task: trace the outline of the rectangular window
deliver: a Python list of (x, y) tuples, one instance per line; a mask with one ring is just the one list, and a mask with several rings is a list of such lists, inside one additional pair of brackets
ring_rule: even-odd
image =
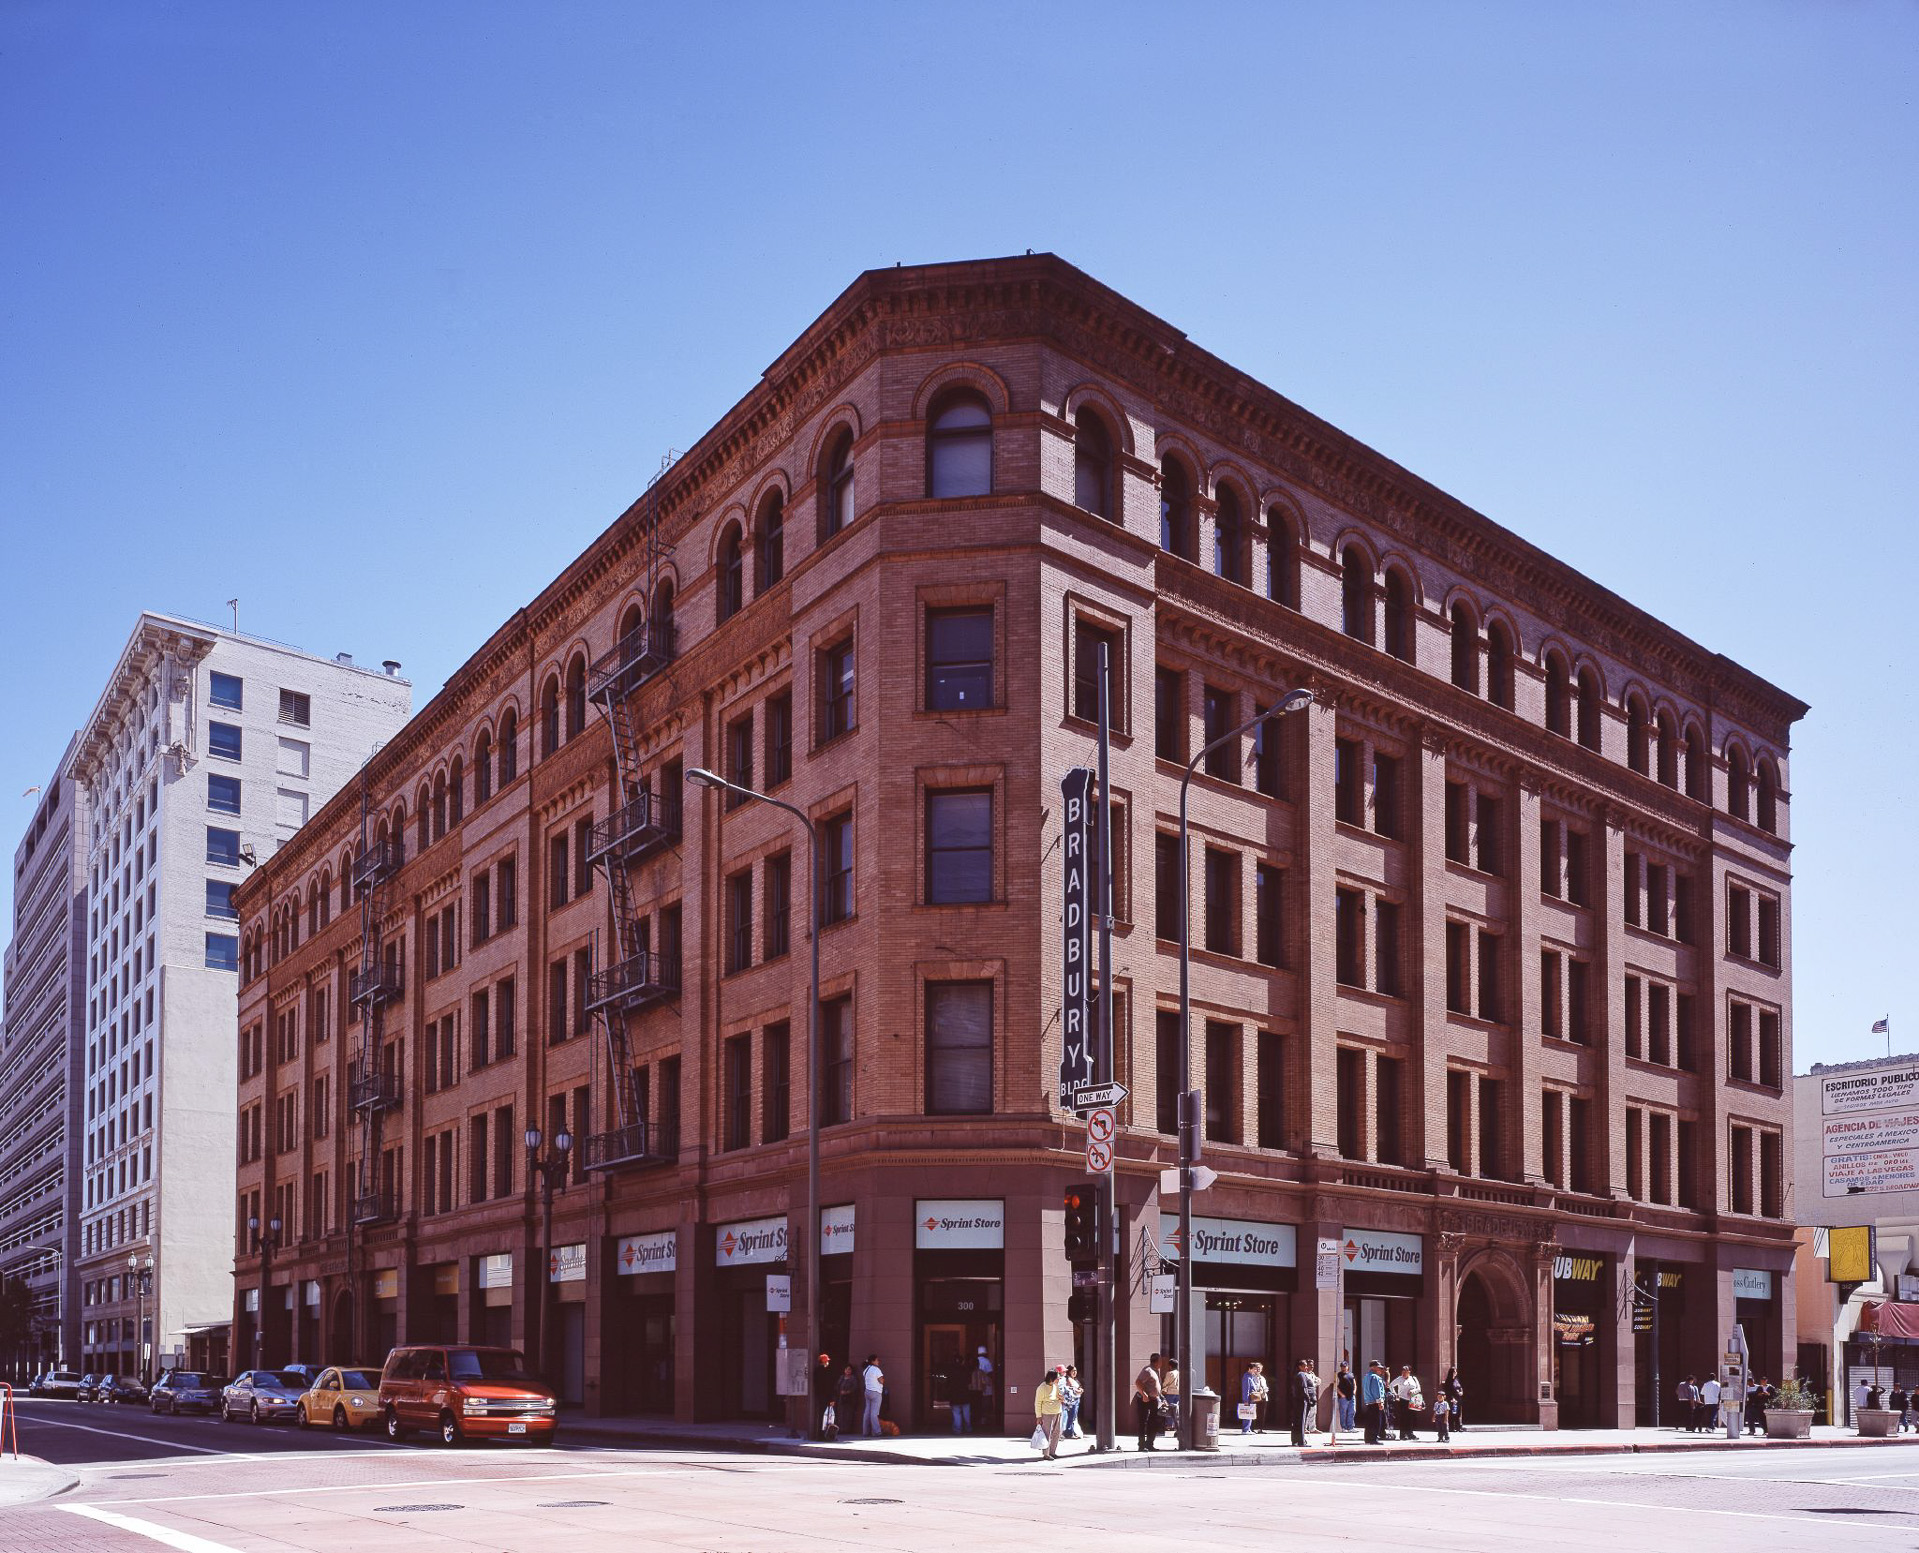
[(1469, 1175), (1471, 1162), (1471, 1093), (1472, 1075), (1464, 1071), (1449, 1069), (1446, 1074), (1446, 1094), (1447, 1158), (1450, 1168), (1458, 1175)]
[(1626, 1194), (1635, 1201), (1644, 1201), (1644, 1185), (1643, 1110), (1638, 1107), (1627, 1107), (1625, 1115)]
[(1204, 1126), (1206, 1139), (1217, 1142), (1238, 1143), (1240, 1135), (1240, 1111), (1241, 1069), (1239, 1049), (1239, 1026), (1230, 1023), (1208, 1020), (1205, 1029), (1205, 1109)]
[(824, 883), (821, 914), (823, 924), (828, 925), (850, 919), (854, 913), (854, 868), (852, 815), (850, 811), (828, 818), (821, 827), (821, 843), (823, 854)]
[(569, 839), (565, 831), (549, 838), (548, 882), (549, 886), (549, 909), (556, 909), (568, 904), (571, 879), (569, 865)]
[(1771, 969), (1779, 969), (1782, 961), (1780, 902), (1776, 898), (1761, 896), (1758, 900), (1758, 960)]
[[(1209, 746), (1222, 739), (1236, 726), (1234, 694), (1206, 684), (1202, 693), (1202, 717), (1203, 739)], [(1227, 740), (1209, 750), (1205, 758), (1206, 775), (1222, 781), (1237, 783), (1240, 779), (1240, 753), (1235, 740)]]
[(458, 943), (457, 938), (458, 912), (457, 903), (446, 907), (440, 915), (439, 933), (440, 937), (440, 953), (442, 969), (449, 972), (455, 968), (458, 958)]
[(1210, 952), (1231, 956), (1239, 954), (1239, 858), (1236, 853), (1208, 847), (1205, 856), (1205, 946)]
[(1471, 956), (1470, 927), (1463, 923), (1449, 921), (1446, 925), (1446, 1005), (1449, 1012), (1462, 1015), (1470, 1014)]
[(1337, 1145), (1341, 1157), (1354, 1160), (1364, 1160), (1364, 1127), (1366, 1092), (1365, 1078), (1366, 1054), (1361, 1050), (1343, 1047), (1336, 1050)]
[(1676, 995), (1675, 1014), (1675, 1064), (1683, 1071), (1697, 1071), (1697, 1057), (1695, 1023), (1695, 1000), (1692, 994), (1680, 992)]
[(1648, 1057), (1651, 1062), (1665, 1066), (1671, 1066), (1671, 990), (1663, 983), (1647, 982), (1647, 1040)]
[(1403, 1060), (1381, 1056), (1375, 1059), (1376, 1084), (1374, 1113), (1375, 1133), (1375, 1159), (1382, 1164), (1398, 1165), (1404, 1163), (1403, 1130)]
[(1103, 628), (1077, 615), (1074, 622), (1074, 657), (1073, 716), (1096, 724), (1098, 716), (1098, 681), (1099, 647), (1106, 646), (1111, 682), (1109, 692), (1109, 714), (1114, 728), (1122, 728), (1125, 724), (1122, 663), (1119, 632)]
[(1354, 740), (1336, 739), (1334, 750), (1335, 817), (1338, 822), (1361, 827), (1365, 824), (1364, 810), (1363, 773), (1361, 769), (1361, 745)]
[(517, 864), (514, 858), (501, 859), (497, 869), (497, 905), (498, 927), (502, 932), (513, 927), (517, 924)]
[(926, 613), (926, 668), (925, 703), (928, 710), (975, 710), (993, 705), (994, 611), (989, 605), (959, 608), (929, 609)]
[(549, 1044), (557, 1044), (566, 1040), (570, 1033), (566, 1015), (569, 969), (568, 959), (563, 955), (549, 964), (548, 986), (549, 1000), (547, 1033)]
[(477, 1203), (487, 1201), (488, 1135), (488, 1116), (483, 1112), (471, 1118), (468, 1124), (469, 1138), (468, 1161), (469, 1169), (468, 1202)]
[(1541, 992), (1540, 1005), (1542, 1034), (1548, 1037), (1561, 1037), (1564, 1033), (1562, 1017), (1561, 956), (1556, 950), (1541, 949)]
[(1761, 1009), (1758, 1014), (1758, 1083), (1777, 1089), (1782, 1086), (1782, 1030), (1780, 1013)]
[(1261, 862), (1255, 866), (1255, 905), (1256, 957), (1259, 963), (1272, 967), (1281, 967), (1283, 963), (1282, 871), (1273, 865)]
[(497, 983), (494, 989), (495, 1015), (494, 1055), (496, 1060), (512, 1057), (516, 1051), (517, 987), (516, 978), (508, 977)]
[(1374, 972), (1375, 990), (1385, 996), (1398, 997), (1401, 993), (1401, 909), (1398, 903), (1376, 898), (1373, 904), (1374, 920)]
[(1564, 890), (1561, 836), (1563, 829), (1561, 822), (1543, 817), (1539, 823), (1539, 866), (1542, 895), (1558, 898), (1563, 896)]
[(724, 1043), (723, 1066), (724, 1111), (721, 1148), (728, 1150), (744, 1149), (750, 1145), (751, 1090), (752, 1075), (751, 1034), (741, 1034), (728, 1038)]
[(1646, 928), (1653, 933), (1667, 935), (1670, 931), (1668, 881), (1670, 869), (1660, 864), (1649, 864), (1646, 869)]
[(1752, 1189), (1754, 1162), (1753, 1131), (1750, 1127), (1734, 1124), (1730, 1128), (1730, 1156), (1729, 1163), (1731, 1212), (1749, 1215), (1753, 1210), (1753, 1196)]
[(1770, 1218), (1780, 1218), (1783, 1214), (1782, 1140), (1781, 1134), (1771, 1131), (1761, 1131), (1759, 1138), (1760, 1214)]
[(207, 832), (206, 862), (236, 867), (240, 861), (241, 838), (237, 831), (209, 826)]
[(786, 851), (768, 856), (764, 865), (763, 877), (764, 939), (763, 958), (767, 961), (777, 960), (789, 953), (791, 877), (791, 854)]
[[(1286, 734), (1285, 730), (1286, 718), (1264, 720), (1256, 724), (1253, 732), (1254, 746), (1255, 787), (1262, 795), (1273, 798), (1283, 798), (1287, 795), (1284, 754)], [(1269, 709), (1265, 706), (1256, 704), (1256, 710), (1262, 713)]]
[(1178, 1106), (1180, 1090), (1179, 1049), (1179, 1015), (1176, 1011), (1160, 1010), (1156, 1012), (1155, 1041), (1156, 1128), (1162, 1134), (1176, 1137), (1178, 1132)]
[(1643, 1054), (1642, 982), (1638, 976), (1627, 975), (1625, 979), (1625, 1054), (1631, 1058), (1641, 1058)]
[(490, 1062), (491, 1020), (490, 996), (487, 990), (473, 992), (470, 999), (470, 1035), (469, 1072), (483, 1068)]
[(1444, 846), (1446, 860), (1466, 866), (1470, 861), (1470, 844), (1468, 814), (1468, 789), (1464, 783), (1448, 780), (1445, 787)]
[(763, 1094), (762, 1137), (765, 1142), (780, 1142), (789, 1136), (790, 1126), (791, 1055), (789, 1025), (785, 1020), (766, 1026), (762, 1039), (763, 1051)]
[(1497, 1022), (1501, 1019), (1503, 1003), (1500, 958), (1500, 935), (1481, 928), (1478, 933), (1477, 996), (1478, 1017), (1484, 1020)]
[(1260, 1031), (1257, 1036), (1256, 1063), (1257, 1107), (1257, 1146), (1264, 1149), (1284, 1149), (1284, 1107), (1285, 1087), (1284, 1064), (1284, 1037), (1278, 1031)]
[(1565, 1146), (1563, 1112), (1564, 1098), (1561, 1092), (1547, 1088), (1542, 1095), (1542, 1144), (1544, 1173), (1547, 1183), (1558, 1190), (1566, 1186), (1564, 1164)]
[(1568, 1037), (1577, 1044), (1589, 1044), (1591, 1037), (1589, 992), (1589, 962), (1573, 957), (1567, 964)]
[(1586, 833), (1568, 828), (1565, 834), (1566, 856), (1566, 896), (1573, 904), (1585, 907), (1591, 906), (1589, 854), (1589, 841)]
[(423, 971), (425, 979), (432, 980), (440, 974), (440, 949), (439, 916), (435, 914), (425, 918), (423, 941), (424, 960)]
[(764, 719), (765, 771), (766, 790), (774, 790), (792, 778), (792, 692), (788, 690), (766, 698)]
[(207, 782), (207, 806), (212, 811), (236, 815), (241, 812), (241, 797), (242, 785), (239, 778), (209, 772)]
[(497, 1198), (511, 1196), (514, 1190), (515, 1158), (521, 1140), (514, 1126), (514, 1107), (510, 1105), (494, 1108), (492, 1125), (494, 1153), (493, 1186), (492, 1195)]
[(1477, 1080), (1478, 1102), (1478, 1174), (1488, 1179), (1500, 1179), (1505, 1176), (1502, 1145), (1503, 1129), (1502, 1084), (1500, 1080), (1482, 1075)]
[(1680, 1118), (1676, 1128), (1677, 1150), (1676, 1191), (1678, 1206), (1691, 1209), (1698, 1209), (1696, 1156), (1697, 1146), (1697, 1122)]
[(1184, 702), (1184, 675), (1178, 670), (1160, 667), (1155, 670), (1155, 752), (1157, 757), (1182, 764), (1186, 761), (1186, 718)]
[(584, 1033), (590, 1028), (591, 1020), (589, 1006), (592, 966), (592, 953), (590, 947), (583, 947), (575, 950), (572, 957), (573, 973), (573, 1013), (575, 1033)]
[(208, 752), (213, 757), (236, 761), (242, 760), (242, 730), (239, 726), (211, 720), (208, 725)]
[(1675, 870), (1673, 876), (1673, 932), (1680, 942), (1690, 944), (1694, 942), (1693, 880), (1689, 874)]
[(747, 969), (752, 963), (753, 895), (752, 888), (752, 870), (748, 868), (728, 877), (725, 887), (727, 926), (726, 971), (732, 973)]
[(1668, 1205), (1672, 1203), (1672, 1118), (1664, 1113), (1655, 1111), (1649, 1113), (1650, 1179), (1652, 1202)]
[(821, 1125), (833, 1125), (851, 1121), (853, 1113), (853, 1084), (854, 1038), (851, 995), (843, 995), (823, 1002), (820, 1008), (820, 1025), (824, 1071), (824, 1090), (821, 1107)]
[(992, 839), (992, 794), (990, 789), (931, 791), (927, 794), (926, 833), (927, 902), (934, 905), (990, 902), (992, 898), (993, 872)]
[[(728, 725), (726, 736), (726, 777), (740, 788), (753, 789), (753, 761), (755, 745), (753, 715), (749, 712)], [(741, 793), (729, 791), (725, 795), (726, 808), (736, 808), (750, 800)]]
[(209, 705), (230, 710), (243, 710), (243, 681), (240, 677), (216, 671), (209, 671)]
[(856, 725), (854, 644), (850, 638), (825, 648), (819, 655), (820, 682), (819, 699), (820, 742), (824, 743), (850, 732)]
[(993, 1110), (993, 983), (985, 980), (926, 984), (926, 1035), (927, 1111), (931, 1114), (990, 1114)]
[(1376, 834), (1390, 838), (1398, 838), (1403, 834), (1402, 817), (1401, 758), (1374, 752), (1373, 828)]
[(238, 939), (235, 935), (205, 934), (205, 965), (208, 969), (237, 972), (239, 957)]
[(279, 692), (278, 721), (283, 724), (301, 727), (309, 727), (311, 723), (310, 695), (282, 688)]
[(1156, 938), (1177, 942), (1181, 936), (1181, 920), (1184, 897), (1184, 882), (1179, 835), (1162, 832), (1155, 832), (1155, 926)]
[(1475, 814), (1474, 837), (1475, 849), (1474, 866), (1481, 872), (1496, 876), (1502, 875), (1504, 870), (1503, 848), (1501, 844), (1502, 826), (1502, 804), (1498, 797), (1482, 792), (1475, 794)]
[(1568, 1111), (1569, 1183), (1571, 1191), (1588, 1193), (1591, 1189), (1591, 1123), (1592, 1101), (1582, 1098), (1571, 1098)]
[(489, 872), (483, 871), (473, 876), (471, 883), (472, 917), (472, 941), (475, 946), (482, 945), (491, 934), (491, 892), (492, 878)]
[(594, 869), (591, 857), (591, 833), (593, 825), (593, 816), (590, 812), (575, 821), (572, 838), (574, 861), (573, 893), (576, 899), (592, 892), (594, 879)]
[(233, 882), (208, 880), (205, 885), (205, 912), (207, 916), (225, 920), (238, 921), (238, 913), (233, 903), (233, 893), (236, 887)]
[(1753, 1011), (1751, 1005), (1733, 1001), (1729, 1010), (1728, 1047), (1728, 1073), (1730, 1078), (1750, 1082), (1754, 1078)]

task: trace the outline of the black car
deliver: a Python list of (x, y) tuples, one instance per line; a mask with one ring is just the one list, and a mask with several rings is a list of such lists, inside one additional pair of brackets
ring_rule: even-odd
[(102, 1390), (112, 1382), (113, 1376), (111, 1372), (89, 1372), (83, 1376), (75, 1394), (77, 1400), (83, 1402), (98, 1401)]
[(163, 1372), (149, 1392), (149, 1406), (153, 1413), (214, 1412), (220, 1408), (222, 1391), (226, 1384), (225, 1378), (205, 1372), (176, 1369)]
[(278, 1419), (293, 1419), (298, 1409), (298, 1398), (310, 1387), (306, 1376), (294, 1370), (262, 1370), (245, 1371), (223, 1390), (219, 1415), (224, 1422), (243, 1417), (256, 1424)]
[(149, 1389), (139, 1377), (129, 1375), (111, 1377), (101, 1386), (96, 1389), (95, 1401), (126, 1404), (147, 1402), (149, 1398)]

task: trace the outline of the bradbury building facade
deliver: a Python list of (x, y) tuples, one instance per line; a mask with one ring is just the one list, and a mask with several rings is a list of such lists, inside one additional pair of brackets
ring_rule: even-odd
[[(1708, 1368), (1728, 1325), (1743, 1317), (1764, 1371), (1783, 1372), (1792, 1323), (1785, 1159), (1790, 1038), (1788, 734), (1801, 703), (1660, 624), (1187, 342), (1177, 331), (1048, 255), (862, 276), (650, 491), (490, 640), (364, 772), (243, 887), (235, 1332), (269, 1360), (377, 1359), (392, 1341), (455, 1336), (527, 1343), (589, 1409), (748, 1417), (777, 1411), (767, 1279), (821, 1245), (825, 1347), (883, 1360), (902, 1422), (938, 1426), (966, 1355), (983, 1343), (1013, 1378), (1072, 1354), (1061, 1188), (1082, 1174), (1083, 1132), (1057, 1111), (1061, 776), (1093, 758), (1097, 650), (1114, 657), (1117, 1068), (1121, 1079), (1122, 1371), (1168, 1341), (1143, 1279), (1174, 1255), (1157, 1179), (1176, 1154), (1178, 890), (1192, 894), (1194, 1067), (1217, 1184), (1199, 1200), (1194, 1276), (1210, 1381), (1298, 1354), (1465, 1368), (1478, 1416), (1617, 1426), (1647, 1413), (1652, 1369)], [(1178, 783), (1189, 755), (1302, 684), (1313, 706), (1215, 753), (1193, 780), (1190, 867), (1180, 877)], [(809, 914), (807, 834), (783, 811), (685, 784), (701, 766), (794, 804), (814, 822), (823, 856), (817, 929)], [(824, 1085), (810, 1095), (806, 1058), (809, 932), (819, 932)], [(819, 1107), (824, 1221), (805, 1224), (805, 1131)], [(537, 1173), (563, 1130), (576, 1143), (553, 1183), (551, 1254)], [(1660, 1294), (1659, 1342), (1633, 1331), (1634, 1284)], [(1341, 1287), (1315, 1288), (1313, 1250), (1338, 1238)]]

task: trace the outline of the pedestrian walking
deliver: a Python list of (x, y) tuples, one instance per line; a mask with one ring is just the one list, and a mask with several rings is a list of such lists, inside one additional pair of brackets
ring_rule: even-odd
[(816, 1438), (827, 1440), (835, 1438), (838, 1432), (837, 1411), (835, 1405), (838, 1389), (838, 1377), (829, 1353), (818, 1354), (812, 1377), (812, 1392)]
[(1709, 1374), (1699, 1387), (1699, 1395), (1702, 1426), (1708, 1433), (1719, 1427), (1722, 1393), (1721, 1384), (1715, 1376)]
[(1332, 1444), (1337, 1445), (1339, 1431), (1343, 1429), (1350, 1433), (1355, 1429), (1357, 1381), (1348, 1362), (1342, 1360), (1338, 1366), (1334, 1384), (1335, 1389), (1331, 1439)]
[(1064, 1405), (1061, 1393), (1062, 1374), (1057, 1370), (1047, 1370), (1035, 1392), (1036, 1440), (1043, 1436), (1043, 1459), (1051, 1461), (1056, 1459), (1061, 1431)]
[(1062, 1437), (1078, 1439), (1083, 1437), (1078, 1425), (1078, 1417), (1083, 1398), (1083, 1389), (1076, 1366), (1068, 1365), (1065, 1370), (1063, 1385), (1063, 1412)]
[(1408, 1366), (1402, 1366), (1398, 1376), (1390, 1383), (1389, 1390), (1394, 1400), (1398, 1437), (1405, 1442), (1418, 1439), (1414, 1427), (1417, 1413), (1424, 1410), (1425, 1405), (1419, 1381)]
[(1157, 1448), (1154, 1441), (1159, 1429), (1163, 1405), (1163, 1393), (1160, 1376), (1161, 1354), (1153, 1353), (1148, 1362), (1134, 1379), (1134, 1399), (1138, 1429), (1138, 1450), (1151, 1451)]
[(1257, 1425), (1263, 1432), (1263, 1417), (1270, 1390), (1261, 1361), (1251, 1361), (1242, 1375), (1239, 1414), (1242, 1435), (1249, 1435)]
[(1690, 1375), (1679, 1381), (1675, 1389), (1675, 1396), (1679, 1411), (1678, 1416), (1688, 1432), (1695, 1432), (1697, 1427), (1697, 1388), (1694, 1380)]
[(1442, 1377), (1439, 1390), (1441, 1396), (1447, 1403), (1448, 1433), (1463, 1430), (1463, 1404), (1464, 1388), (1456, 1367), (1448, 1367)]
[(885, 1395), (885, 1377), (876, 1354), (870, 1354), (862, 1371), (863, 1407), (861, 1429), (862, 1437), (879, 1437), (882, 1432), (880, 1425), (882, 1403)]
[(1366, 1444), (1382, 1443), (1385, 1432), (1386, 1380), (1385, 1367), (1381, 1361), (1373, 1360), (1369, 1364), (1362, 1386), (1361, 1398)]

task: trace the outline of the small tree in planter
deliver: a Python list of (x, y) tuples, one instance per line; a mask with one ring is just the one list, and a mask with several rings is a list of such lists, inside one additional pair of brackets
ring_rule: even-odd
[(1814, 1396), (1799, 1378), (1789, 1378), (1780, 1383), (1765, 1411), (1767, 1437), (1777, 1439), (1803, 1439), (1809, 1436), (1815, 1405)]

